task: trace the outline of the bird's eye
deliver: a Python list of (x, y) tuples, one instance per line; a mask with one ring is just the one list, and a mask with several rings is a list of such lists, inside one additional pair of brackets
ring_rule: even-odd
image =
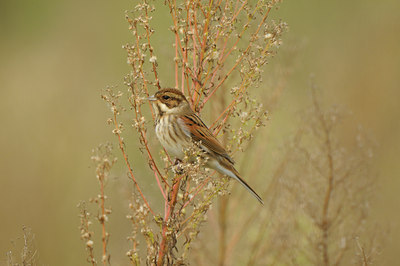
[(165, 95), (161, 97), (165, 100), (167, 100), (171, 97), (167, 95)]

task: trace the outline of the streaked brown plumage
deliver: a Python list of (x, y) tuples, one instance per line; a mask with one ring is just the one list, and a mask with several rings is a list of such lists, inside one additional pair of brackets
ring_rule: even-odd
[(156, 112), (156, 134), (159, 140), (169, 154), (181, 159), (184, 157), (184, 150), (192, 146), (193, 143), (198, 143), (200, 147), (208, 157), (205, 166), (213, 169), (219, 172), (235, 179), (241, 183), (259, 202), (263, 204), (262, 198), (242, 179), (237, 171), (233, 166), (234, 162), (223, 147), (210, 131), (200, 118), (194, 113), (184, 95), (178, 90), (169, 88), (160, 90), (148, 99), (152, 102)]

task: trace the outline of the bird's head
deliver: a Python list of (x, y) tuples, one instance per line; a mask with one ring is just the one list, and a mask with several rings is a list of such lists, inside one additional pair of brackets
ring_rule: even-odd
[(157, 91), (152, 97), (151, 95), (148, 99), (153, 103), (154, 108), (155, 108), (158, 115), (167, 114), (182, 114), (186, 112), (191, 109), (187, 100), (183, 93), (176, 89), (168, 88)]

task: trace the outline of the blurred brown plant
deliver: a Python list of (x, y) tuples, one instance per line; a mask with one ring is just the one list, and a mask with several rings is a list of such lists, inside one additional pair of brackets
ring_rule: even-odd
[[(12, 242), (13, 248), (7, 252), (7, 265), (10, 266), (21, 266), (19, 265), (28, 266), (32, 266), (37, 265), (38, 255), (35, 240), (35, 236), (32, 232), (31, 228), (23, 226), (22, 231), (23, 229), (23, 234), (22, 241), (17, 240)], [(18, 253), (19, 251), (18, 258), (17, 259), (15, 253)]]
[[(267, 189), (263, 194), (267, 205), (262, 210), (239, 204), (232, 199), (221, 198), (218, 210), (210, 212), (218, 224), (203, 230), (203, 238), (195, 245), (192, 260), (196, 265), (347, 265), (353, 264), (368, 265), (383, 261), (381, 255), (387, 236), (387, 227), (378, 225), (370, 216), (373, 199), (378, 192), (377, 175), (371, 166), (374, 159), (374, 145), (362, 128), (355, 125), (354, 121), (348, 122), (350, 116), (343, 109), (336, 107), (328, 108), (323, 105), (317, 89), (312, 87), (312, 107), (301, 113), (300, 124), (290, 140), (282, 149), (284, 151), (270, 176)], [(251, 151), (260, 155), (264, 152), (262, 147), (257, 147)], [(219, 245), (219, 256), (214, 252)], [(212, 236), (214, 241), (210, 243)]]
[[(287, 159), (286, 166), (280, 177), (277, 177), (275, 189), (280, 192), (280, 201), (285, 203), (285, 207), (292, 206), (288, 220), (290, 225), (289, 236), (290, 250), (284, 250), (288, 264), (327, 265), (349, 265), (355, 262), (364, 265), (369, 265), (378, 258), (378, 253), (383, 241), (377, 238), (376, 234), (384, 235), (385, 228), (378, 230), (372, 226), (374, 223), (369, 219), (373, 196), (377, 193), (376, 174), (371, 168), (371, 164), (374, 158), (373, 146), (360, 127), (353, 124), (351, 130), (345, 131), (346, 136), (340, 136), (344, 132), (340, 128), (347, 116), (339, 107), (325, 108), (321, 103), (320, 98), (317, 94), (317, 89), (312, 87), (312, 108), (303, 114), (301, 125), (289, 146), (290, 154)], [(360, 239), (369, 244), (369, 253), (363, 248)]]

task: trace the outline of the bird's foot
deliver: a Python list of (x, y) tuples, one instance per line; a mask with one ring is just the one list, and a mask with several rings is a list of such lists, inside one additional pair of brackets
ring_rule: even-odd
[(180, 175), (184, 173), (184, 170), (182, 166), (182, 161), (180, 159), (176, 158), (173, 165), (172, 169), (174, 173)]

